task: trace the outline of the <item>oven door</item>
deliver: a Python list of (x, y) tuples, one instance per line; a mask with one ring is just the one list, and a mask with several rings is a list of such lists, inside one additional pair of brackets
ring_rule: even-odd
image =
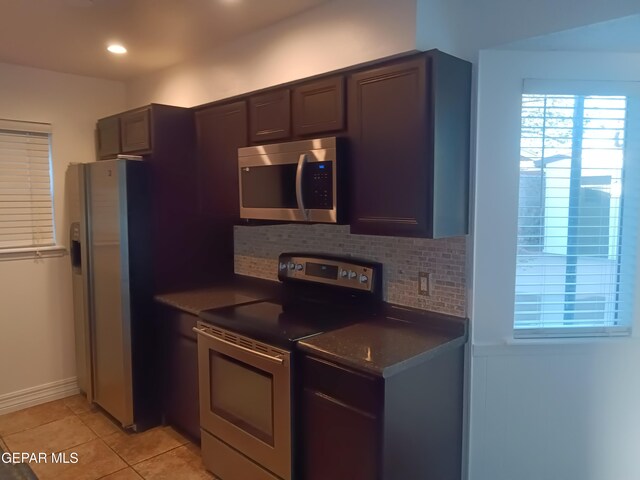
[[(200, 322), (194, 329), (198, 335), (198, 356), (200, 403), (200, 422), (203, 429), (271, 472), (286, 480), (291, 479), (291, 393), (290, 352), (263, 344), (204, 323)], [(217, 458), (215, 462), (225, 462), (224, 458)]]

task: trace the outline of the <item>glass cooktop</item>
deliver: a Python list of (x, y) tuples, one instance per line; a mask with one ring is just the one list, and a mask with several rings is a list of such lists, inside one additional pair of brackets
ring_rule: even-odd
[(219, 308), (200, 312), (200, 318), (213, 325), (265, 343), (290, 349), (296, 341), (345, 326), (363, 320), (363, 313), (351, 311), (337, 311), (321, 305), (309, 305), (286, 309), (274, 299), (236, 306)]

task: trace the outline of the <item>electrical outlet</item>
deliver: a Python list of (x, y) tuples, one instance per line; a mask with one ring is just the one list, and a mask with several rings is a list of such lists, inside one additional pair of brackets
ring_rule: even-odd
[(425, 272), (419, 272), (418, 285), (418, 294), (424, 296), (431, 296), (431, 273)]

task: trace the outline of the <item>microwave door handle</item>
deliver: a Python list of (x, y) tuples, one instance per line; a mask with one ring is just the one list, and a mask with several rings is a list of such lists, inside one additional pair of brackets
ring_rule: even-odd
[(298, 207), (304, 219), (306, 220), (308, 219), (308, 215), (304, 205), (303, 190), (303, 177), (304, 167), (307, 161), (307, 155), (308, 154), (304, 153), (300, 155), (297, 166), (296, 177), (296, 195)]

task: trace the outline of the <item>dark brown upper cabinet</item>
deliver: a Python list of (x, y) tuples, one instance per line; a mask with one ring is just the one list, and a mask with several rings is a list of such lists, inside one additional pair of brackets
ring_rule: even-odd
[(114, 158), (119, 154), (149, 154), (152, 150), (152, 135), (151, 114), (154, 107), (156, 111), (160, 111), (160, 115), (164, 114), (164, 106), (152, 105), (98, 120), (97, 125), (97, 155), (99, 159), (107, 159)]
[(344, 77), (341, 75), (305, 83), (293, 88), (293, 134), (297, 137), (314, 135), (344, 130), (345, 126), (345, 106)]
[(114, 116), (98, 120), (97, 125), (97, 150), (99, 158), (114, 158), (117, 154), (121, 152), (120, 141), (120, 117)]
[(261, 143), (288, 139), (291, 135), (291, 91), (288, 89), (281, 89), (256, 95), (249, 98), (249, 109), (250, 141), (253, 143)]
[(227, 104), (211, 106), (197, 111), (195, 115), (198, 152), (198, 175), (200, 198), (200, 209), (204, 216), (210, 218), (227, 218), (237, 222), (239, 218), (238, 156), (238, 148), (247, 146), (248, 142), (247, 127), (247, 103), (243, 100)]
[(151, 148), (150, 108), (146, 107), (142, 109), (125, 113), (120, 116), (121, 149), (123, 153), (149, 152)]
[(351, 232), (359, 234), (425, 237), (432, 238), (463, 235), (468, 232), (468, 201), (471, 64), (436, 50), (423, 53), (351, 74), (348, 83), (349, 133), (350, 141)]

